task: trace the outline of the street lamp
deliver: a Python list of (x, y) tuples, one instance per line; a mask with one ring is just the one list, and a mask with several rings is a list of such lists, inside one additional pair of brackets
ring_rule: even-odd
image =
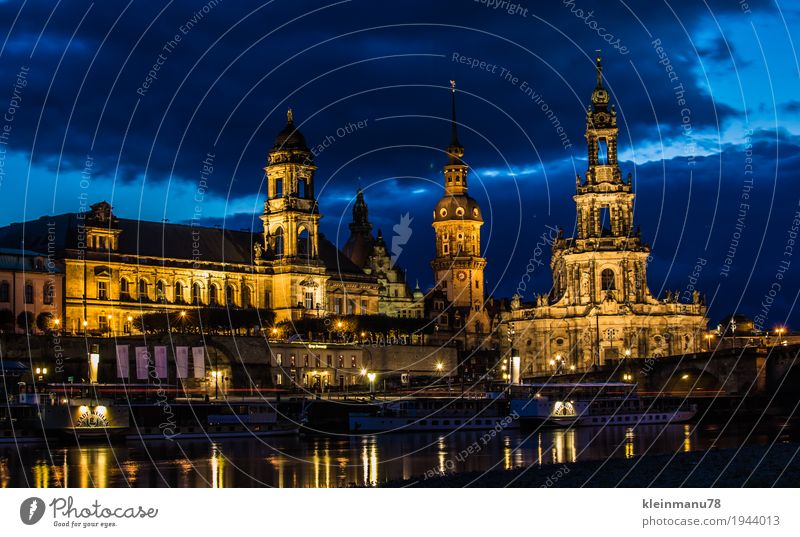
[(438, 372), (440, 376), (442, 375), (443, 367), (444, 367), (442, 362), (437, 362), (435, 366), (437, 372)]
[(369, 372), (368, 374), (367, 372), (367, 377), (370, 383), (370, 393), (374, 393), (374, 383), (376, 376), (377, 375), (373, 372)]
[(630, 358), (632, 353), (632, 352), (630, 348), (626, 348), (624, 352), (626, 358)]
[(703, 334), (707, 344), (707, 351), (711, 352), (710, 351), (710, 342), (713, 338), (715, 336), (711, 333), (710, 333)]

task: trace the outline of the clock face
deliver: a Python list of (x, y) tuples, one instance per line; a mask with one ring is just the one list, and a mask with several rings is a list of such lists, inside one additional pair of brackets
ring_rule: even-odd
[(609, 120), (608, 114), (602, 112), (595, 115), (598, 123), (605, 123)]
[(467, 275), (466, 274), (464, 271), (459, 271), (457, 274), (457, 278), (462, 281), (465, 280)]

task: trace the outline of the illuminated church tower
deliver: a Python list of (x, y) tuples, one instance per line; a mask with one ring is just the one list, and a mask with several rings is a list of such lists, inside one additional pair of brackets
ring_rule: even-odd
[(512, 303), (512, 313), (505, 319), (513, 336), (509, 342), (521, 353), (523, 375), (578, 371), (624, 358), (661, 357), (699, 351), (702, 347), (702, 332), (706, 329), (705, 307), (698, 292), (685, 296), (669, 292), (664, 300), (652, 296), (648, 288), (646, 272), (650, 249), (633, 225), (634, 196), (630, 173), (624, 181), (617, 159), (618, 130), (616, 112), (603, 83), (602, 65), (599, 56), (596, 60), (596, 83), (586, 115), (585, 135), (588, 151), (588, 167), (584, 177), (576, 176), (576, 236), (566, 239), (562, 233), (553, 241), (551, 263), (553, 285), (549, 293), (536, 297), (533, 305), (523, 306), (517, 296)]
[(268, 163), (264, 169), (267, 175), (268, 193), (262, 217), (264, 232), (264, 259), (271, 262), (273, 270), (271, 304), (278, 320), (298, 318), (304, 314), (321, 313), (324, 301), (325, 267), (319, 257), (319, 241), (318, 228), (320, 217), (317, 202), (314, 196), (314, 175), (316, 167), (304, 137), (294, 125), (292, 112), (290, 108), (287, 113), (287, 124), (277, 137), (268, 157)]
[(458, 139), (457, 130), (455, 96), (455, 82), (451, 80), (452, 96), (451, 142), (447, 150), (448, 162), (443, 169), (445, 194), (435, 208), (433, 215), (433, 227), (435, 232), (436, 256), (432, 262), (437, 286), (444, 293), (453, 310), (463, 317), (467, 333), (481, 333), (487, 327), (484, 310), (484, 270), (487, 262), (481, 255), (480, 228), (484, 224), (478, 202), (468, 195), (468, 166), (463, 162), (464, 150)]

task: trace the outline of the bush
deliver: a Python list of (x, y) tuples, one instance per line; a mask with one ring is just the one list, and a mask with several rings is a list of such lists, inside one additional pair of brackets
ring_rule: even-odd
[(271, 326), (274, 322), (274, 312), (270, 310), (247, 308), (241, 309), (237, 308), (211, 307), (190, 310), (186, 310), (183, 316), (180, 312), (168, 311), (146, 313), (134, 320), (134, 328), (142, 332), (149, 334), (180, 333), (195, 333), (230, 334), (237, 332), (244, 331), (249, 334), (258, 332), (260, 328)]
[(9, 309), (2, 309), (0, 312), (0, 330), (7, 331), (12, 331), (14, 327), (14, 317), (13, 312)]
[(26, 332), (30, 332), (33, 328), (35, 319), (33, 313), (26, 311), (22, 311), (17, 317), (16, 321), (19, 328)]
[(47, 332), (52, 329), (53, 315), (49, 312), (41, 312), (36, 318), (36, 325), (39, 330), (43, 332)]

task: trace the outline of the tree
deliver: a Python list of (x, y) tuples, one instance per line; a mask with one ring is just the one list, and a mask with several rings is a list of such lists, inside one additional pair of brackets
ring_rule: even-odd
[(42, 332), (49, 332), (52, 328), (52, 323), (53, 317), (52, 313), (44, 311), (40, 313), (36, 318), (36, 325), (38, 329)]
[(27, 333), (31, 331), (34, 325), (34, 321), (35, 321), (33, 313), (26, 311), (22, 311), (17, 317), (16, 321), (18, 327)]
[(0, 330), (5, 331), (12, 331), (14, 327), (14, 317), (13, 312), (9, 309), (2, 309), (0, 312)]

